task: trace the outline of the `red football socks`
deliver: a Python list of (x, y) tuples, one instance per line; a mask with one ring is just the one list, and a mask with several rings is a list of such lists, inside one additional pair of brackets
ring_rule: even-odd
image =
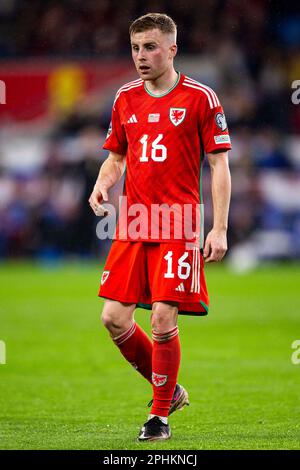
[(181, 354), (179, 337), (178, 332), (178, 326), (165, 333), (160, 333), (152, 332), (153, 340), (152, 367), (152, 377), (153, 395), (154, 393), (151, 415), (155, 415), (164, 417), (168, 416), (171, 402), (177, 381)]
[(153, 388), (153, 402), (150, 414), (164, 417), (168, 416), (171, 402), (177, 381), (181, 355), (179, 338), (177, 326), (168, 332), (160, 333), (152, 332), (153, 339), (153, 343), (144, 331), (134, 322), (128, 330), (117, 337), (113, 338), (114, 343), (116, 344), (124, 357), (138, 372), (146, 378)]
[(153, 346), (151, 341), (147, 334), (134, 322), (130, 328), (120, 336), (113, 338), (114, 343), (116, 344), (127, 361), (131, 363), (134, 368), (139, 372), (152, 384), (152, 354)]

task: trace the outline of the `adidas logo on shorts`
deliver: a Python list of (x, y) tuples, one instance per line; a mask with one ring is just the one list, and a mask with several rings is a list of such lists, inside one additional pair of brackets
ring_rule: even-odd
[(184, 284), (182, 283), (178, 284), (180, 285), (175, 289), (175, 291), (184, 292), (185, 292)]

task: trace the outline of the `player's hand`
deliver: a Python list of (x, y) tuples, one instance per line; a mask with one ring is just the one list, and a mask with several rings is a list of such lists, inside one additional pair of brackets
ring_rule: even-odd
[(208, 234), (206, 238), (203, 253), (205, 262), (214, 262), (221, 261), (225, 254), (227, 250), (227, 239), (226, 230), (222, 230), (212, 229)]
[(89, 203), (95, 215), (100, 216), (105, 216), (109, 214), (109, 211), (102, 205), (101, 204), (102, 201), (108, 201), (108, 189), (105, 185), (101, 184), (96, 184), (91, 195), (89, 199)]

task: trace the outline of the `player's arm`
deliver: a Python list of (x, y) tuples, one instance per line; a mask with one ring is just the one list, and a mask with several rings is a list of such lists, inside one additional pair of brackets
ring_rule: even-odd
[(206, 262), (219, 261), (223, 258), (227, 250), (227, 236), (228, 218), (231, 190), (231, 179), (228, 160), (228, 151), (222, 151), (220, 152), (207, 154), (208, 160), (210, 166), (211, 172), (212, 202), (213, 202), (213, 227), (206, 237), (204, 248), (204, 258)]
[(108, 190), (116, 184), (120, 179), (124, 171), (125, 165), (125, 156), (112, 152), (110, 152), (107, 158), (102, 165), (92, 193), (89, 199), (89, 203), (91, 207), (96, 215), (106, 215), (107, 213), (101, 205), (101, 201), (108, 201)]

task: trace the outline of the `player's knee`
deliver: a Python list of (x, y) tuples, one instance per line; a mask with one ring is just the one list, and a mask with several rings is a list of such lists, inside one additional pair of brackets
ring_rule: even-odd
[(103, 324), (109, 331), (117, 329), (122, 329), (123, 325), (123, 324), (122, 320), (112, 313), (111, 312), (103, 311), (101, 317), (101, 319)]
[(111, 319), (109, 315), (105, 312), (103, 311), (101, 314), (100, 318), (104, 326), (108, 329), (111, 324)]
[(104, 305), (103, 312), (102, 310), (101, 320), (104, 325), (109, 331), (113, 337), (117, 336), (121, 334), (131, 327), (134, 320), (134, 314), (135, 304), (123, 304), (119, 302), (115, 301), (107, 300)]
[(125, 331), (132, 325), (133, 317), (129, 313), (125, 316), (124, 312), (120, 311), (113, 306), (109, 305), (104, 307), (101, 317), (101, 320), (103, 324), (109, 331), (113, 336), (116, 336), (123, 333)]
[(174, 327), (175, 326), (173, 321), (169, 318), (164, 318), (158, 315), (153, 315), (151, 321), (151, 329), (158, 333), (163, 333), (168, 331)]
[(177, 308), (167, 304), (157, 303), (152, 306), (151, 324), (152, 330), (162, 333), (168, 331), (173, 328), (177, 325)]

